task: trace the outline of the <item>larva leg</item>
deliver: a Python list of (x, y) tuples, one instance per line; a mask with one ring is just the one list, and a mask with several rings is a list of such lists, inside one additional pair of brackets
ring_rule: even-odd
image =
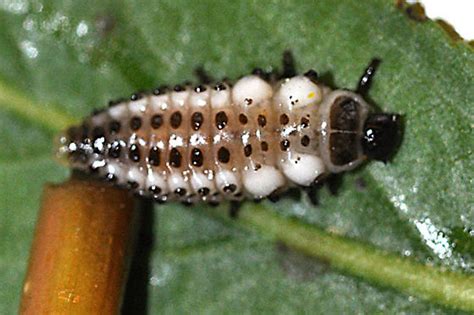
[(324, 183), (332, 195), (337, 195), (339, 191), (339, 189), (342, 184), (342, 176), (339, 174), (331, 174), (325, 179)]
[(203, 66), (199, 66), (194, 70), (194, 74), (197, 78), (200, 84), (209, 84), (214, 81), (213, 79), (207, 72), (204, 68)]
[(234, 200), (230, 202), (229, 213), (229, 217), (233, 218), (234, 219), (238, 217), (238, 214), (240, 210), (242, 203), (243, 202), (239, 201)]
[(281, 78), (288, 78), (292, 77), (296, 75), (296, 68), (293, 53), (289, 50), (285, 50), (283, 54), (282, 65), (283, 66)]
[(309, 200), (313, 206), (318, 206), (319, 204), (318, 191), (319, 191), (321, 187), (318, 185), (310, 185), (312, 186), (304, 187), (303, 189), (306, 193), (308, 197)]
[(377, 68), (380, 64), (381, 60), (377, 58), (374, 58), (367, 67), (364, 72), (360, 78), (356, 91), (356, 93), (360, 94), (360, 95), (364, 96), (366, 95), (371, 84), (371, 81), (375, 73)]

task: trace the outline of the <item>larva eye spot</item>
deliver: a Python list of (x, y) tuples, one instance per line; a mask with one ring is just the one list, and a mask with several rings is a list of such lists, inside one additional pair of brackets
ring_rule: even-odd
[(378, 113), (376, 114), (369, 115), (364, 125), (363, 136), (361, 140), (364, 153), (368, 158), (384, 162), (385, 163), (391, 159), (397, 150), (401, 140), (402, 133), (401, 116), (397, 114)]

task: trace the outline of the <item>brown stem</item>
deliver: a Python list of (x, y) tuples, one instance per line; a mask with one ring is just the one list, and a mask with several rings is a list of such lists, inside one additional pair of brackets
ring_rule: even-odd
[(120, 309), (120, 304), (127, 272), (128, 262), (135, 236), (137, 217), (133, 197), (121, 189), (113, 188), (101, 183), (75, 179), (59, 185), (48, 185), (45, 189), (40, 213), (33, 242), (28, 269), (24, 285), (20, 309), (21, 314), (117, 314)]

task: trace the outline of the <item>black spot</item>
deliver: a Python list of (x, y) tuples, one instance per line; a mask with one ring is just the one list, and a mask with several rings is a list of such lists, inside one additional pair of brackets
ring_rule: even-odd
[(187, 191), (185, 188), (177, 188), (177, 190), (176, 188), (174, 192), (177, 196), (181, 196), (181, 197), (186, 195)]
[(156, 146), (152, 146), (149, 152), (148, 161), (148, 163), (153, 166), (159, 166), (160, 164), (160, 149)]
[(253, 103), (253, 99), (251, 98), (245, 98), (244, 101), (246, 105), (251, 105)]
[(170, 124), (172, 128), (177, 129), (181, 124), (182, 120), (182, 116), (180, 111), (177, 111), (173, 113), (170, 118)]
[(191, 152), (191, 161), (193, 166), (201, 167), (203, 164), (203, 160), (204, 158), (202, 153), (200, 149), (196, 148), (193, 148)]
[(163, 123), (163, 118), (161, 114), (156, 114), (152, 116), (151, 121), (151, 125), (153, 129), (158, 129)]
[(108, 151), (108, 153), (109, 157), (114, 158), (118, 158), (120, 157), (121, 149), (121, 145), (119, 141), (113, 141)]
[(262, 141), (260, 145), (261, 145), (261, 150), (265, 152), (268, 151), (268, 143), (266, 141)]
[(223, 191), (226, 193), (232, 193), (236, 191), (237, 190), (237, 186), (234, 184), (230, 184), (225, 186), (224, 185)]
[(182, 85), (178, 84), (174, 86), (173, 90), (177, 92), (181, 92), (185, 90), (185, 87)]
[(131, 102), (132, 101), (136, 101), (142, 98), (143, 98), (144, 95), (142, 93), (138, 92), (137, 93), (133, 93), (130, 97)]
[(159, 187), (155, 185), (153, 185), (149, 187), (149, 192), (153, 194), (154, 195), (159, 195), (161, 193), (162, 189)]
[(176, 148), (172, 148), (169, 154), (169, 162), (172, 167), (178, 168), (181, 166), (182, 160), (182, 156), (180, 152)]
[(282, 151), (287, 151), (289, 149), (290, 145), (290, 141), (287, 139), (285, 139), (280, 142), (280, 147)]
[(197, 192), (202, 196), (206, 196), (210, 193), (210, 189), (206, 187), (203, 187), (199, 189), (198, 190)]
[(218, 151), (218, 160), (223, 163), (228, 163), (230, 159), (230, 153), (228, 149), (224, 147), (220, 147)]
[(138, 162), (140, 159), (140, 151), (137, 145), (136, 144), (132, 144), (129, 148), (129, 159), (133, 161), (134, 162)]
[(204, 120), (203, 114), (200, 112), (196, 112), (192, 114), (191, 119), (191, 125), (193, 129), (193, 130), (198, 131), (202, 125)]
[(214, 87), (215, 90), (218, 91), (226, 90), (226, 86), (222, 83), (221, 82), (217, 83)]
[(142, 119), (139, 117), (134, 116), (130, 121), (130, 126), (131, 130), (135, 131), (139, 129), (141, 129), (140, 128), (142, 124)]
[(259, 125), (259, 126), (264, 127), (265, 127), (265, 126), (267, 122), (266, 118), (265, 116), (260, 114), (261, 115), (258, 115), (257, 121)]
[(200, 93), (206, 91), (206, 87), (203, 85), (199, 85), (195, 87), (194, 90), (195, 92)]
[(301, 139), (301, 145), (306, 147), (307, 146), (308, 146), (310, 142), (310, 138), (306, 135), (304, 135)]
[(248, 123), (248, 119), (246, 115), (242, 113), (240, 114), (239, 115), (239, 122), (244, 125)]
[(306, 128), (308, 127), (310, 122), (308, 118), (304, 117), (301, 118), (301, 122), (300, 124), (301, 128)]
[(282, 114), (280, 117), (280, 123), (281, 125), (285, 125), (289, 123), (289, 118), (286, 114)]
[(244, 148), (244, 154), (247, 158), (248, 157), (252, 154), (252, 146), (249, 144), (247, 144)]
[(116, 121), (117, 120), (112, 120), (109, 124), (109, 131), (111, 134), (115, 134), (119, 132), (121, 128), (121, 126), (120, 122)]
[(221, 111), (216, 114), (215, 119), (216, 127), (220, 130), (222, 130), (226, 126), (228, 122), (228, 118), (225, 112), (223, 111)]
[(158, 87), (153, 90), (153, 94), (159, 96), (157, 95), (161, 95), (167, 92), (168, 88), (167, 86), (162, 86)]

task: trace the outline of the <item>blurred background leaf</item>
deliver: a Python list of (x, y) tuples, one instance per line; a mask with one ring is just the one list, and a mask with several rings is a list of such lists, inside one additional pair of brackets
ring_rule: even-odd
[[(177, 83), (190, 79), (194, 68), (200, 64), (217, 78), (228, 77), (235, 79), (257, 66), (270, 70), (279, 66), (283, 50), (290, 49), (296, 57), (299, 70), (315, 69), (337, 86), (353, 88), (366, 64), (376, 55), (383, 60), (370, 93), (371, 100), (384, 110), (403, 114), (406, 122), (405, 139), (392, 164), (374, 163), (344, 176), (336, 197), (324, 189), (319, 193), (320, 206), (313, 207), (306, 196), (286, 198), (275, 204), (264, 202), (263, 206), (285, 217), (291, 217), (416, 260), (469, 274), (473, 273), (474, 239), (473, 148), (474, 54), (468, 45), (453, 42), (436, 23), (412, 21), (389, 1), (233, 1), (108, 1), (0, 0), (0, 282), (0, 314), (14, 313), (17, 308), (42, 187), (45, 182), (64, 180), (69, 172), (52, 161), (52, 138), (61, 126), (86, 115), (93, 109), (105, 106), (108, 100), (165, 83)], [(175, 204), (156, 206), (151, 216), (154, 240), (136, 268), (143, 268), (146, 282), (130, 284), (142, 288), (144, 296), (129, 298), (127, 310), (148, 309), (151, 314), (160, 312), (175, 313), (373, 313), (377, 312), (438, 313), (454, 312), (431, 303), (339, 273), (324, 262), (308, 258), (255, 233), (240, 230), (204, 215), (199, 206), (188, 208)], [(219, 208), (227, 212), (227, 203)]]

